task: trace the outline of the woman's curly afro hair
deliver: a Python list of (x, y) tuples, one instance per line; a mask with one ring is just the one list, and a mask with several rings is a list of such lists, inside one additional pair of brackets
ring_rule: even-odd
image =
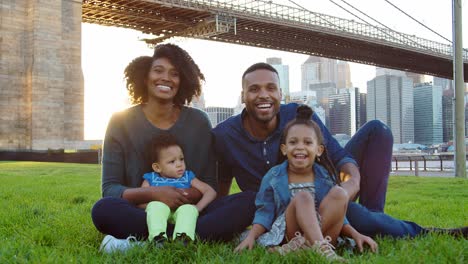
[(153, 57), (145, 56), (137, 57), (126, 66), (124, 73), (124, 78), (126, 82), (126, 86), (129, 93), (132, 104), (146, 103), (148, 99), (148, 92), (146, 82), (153, 61), (160, 58), (165, 58), (169, 60), (179, 72), (180, 79), (180, 83), (178, 92), (174, 98), (174, 104), (179, 106), (190, 103), (194, 96), (200, 96), (202, 83), (205, 79), (204, 75), (188, 53), (183, 49), (176, 45), (167, 43), (169, 44), (161, 44), (156, 46)]

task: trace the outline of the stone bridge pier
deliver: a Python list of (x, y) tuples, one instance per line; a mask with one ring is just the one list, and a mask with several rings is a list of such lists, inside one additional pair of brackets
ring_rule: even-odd
[(84, 91), (83, 76), (81, 66), (81, 40), (82, 2), (75, 0), (1, 0), (0, 6), (0, 150), (37, 150), (67, 148), (73, 148), (74, 142), (82, 141), (84, 136)]

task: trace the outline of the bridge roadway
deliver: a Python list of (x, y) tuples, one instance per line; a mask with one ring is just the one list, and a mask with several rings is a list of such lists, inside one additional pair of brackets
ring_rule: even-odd
[[(255, 0), (234, 0), (230, 1), (212, 0), (82, 0), (82, 22), (134, 29), (149, 34), (156, 35), (155, 39), (146, 42), (155, 44), (171, 37), (178, 36), (211, 40), (319, 56), (436, 76), (453, 79), (452, 46), (424, 39), (387, 29), (297, 8), (276, 4), (271, 1)], [(468, 82), (468, 52), (464, 49), (464, 72), (465, 82)]]

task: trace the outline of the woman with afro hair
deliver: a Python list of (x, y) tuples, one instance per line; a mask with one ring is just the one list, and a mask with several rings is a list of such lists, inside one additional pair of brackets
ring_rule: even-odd
[[(125, 237), (134, 236), (138, 239), (145, 239), (148, 235), (145, 210), (136, 206), (153, 201), (161, 201), (173, 209), (187, 203), (196, 203), (201, 194), (192, 189), (177, 189), (173, 187), (140, 187), (145, 173), (152, 171), (152, 161), (148, 149), (153, 138), (167, 132), (175, 136), (184, 151), (184, 157), (187, 169), (193, 171), (198, 179), (217, 189), (216, 176), (216, 162), (212, 148), (211, 124), (205, 112), (188, 106), (194, 97), (200, 96), (204, 76), (197, 65), (186, 51), (174, 44), (161, 44), (156, 46), (153, 57), (144, 56), (134, 59), (126, 68), (124, 73), (127, 89), (133, 106), (112, 116), (108, 125), (103, 146), (102, 173), (102, 198), (93, 206), (92, 219), (98, 231), (111, 236), (106, 236), (105, 241), (120, 244), (125, 244)], [(229, 240), (237, 228), (225, 229), (226, 223), (220, 224), (220, 220), (232, 222), (233, 226), (245, 227), (245, 220), (237, 213), (235, 202), (226, 207), (224, 199), (219, 199), (210, 204), (199, 216), (196, 231), (201, 240)], [(236, 199), (243, 199), (241, 194)]]

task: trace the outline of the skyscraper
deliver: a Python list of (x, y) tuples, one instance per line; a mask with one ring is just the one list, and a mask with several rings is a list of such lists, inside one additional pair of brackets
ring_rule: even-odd
[(191, 103), (192, 107), (197, 108), (203, 110), (205, 109), (205, 101), (203, 91), (202, 94), (198, 97), (194, 96)]
[(441, 87), (443, 91), (448, 90), (453, 90), (453, 81), (448, 79), (437, 77), (433, 77), (433, 84)]
[(283, 65), (282, 62), (281, 58), (278, 58), (274, 57), (272, 58), (268, 58), (266, 59), (267, 63), (277, 70), (279, 76), (280, 82), (280, 87), (282, 90), (282, 98), (284, 102), (288, 102), (290, 94), (289, 85), (289, 66), (287, 65)]
[(221, 107), (206, 107), (205, 111), (206, 111), (213, 127), (214, 127), (219, 123), (227, 119), (232, 116), (233, 116), (234, 109), (233, 108)]
[(367, 122), (367, 94), (365, 93), (360, 93), (359, 96), (360, 97), (359, 104), (359, 122), (357, 128), (358, 129), (362, 126)]
[(336, 87), (339, 88), (350, 88), (352, 87), (351, 78), (351, 73), (349, 63), (344, 61), (338, 61), (337, 68), (337, 83)]
[(312, 91), (316, 93), (316, 106), (319, 106), (324, 109), (325, 113), (325, 119), (324, 123), (327, 127), (330, 123), (329, 116), (329, 96), (337, 93), (337, 89), (336, 88), (335, 83), (318, 83), (314, 84), (309, 84), (309, 87), (307, 91)]
[(376, 67), (376, 76), (388, 75), (397, 76), (403, 76), (407, 77), (406, 72), (398, 70), (385, 68), (380, 67)]
[(313, 107), (317, 105), (317, 93), (314, 91), (300, 91), (296, 92), (292, 92), (290, 98), (290, 102), (294, 102), (300, 104), (305, 104), (311, 107)]
[(412, 79), (413, 80), (413, 84), (414, 86), (418, 84), (424, 83), (425, 81), (425, 75), (411, 72), (406, 72), (407, 77)]
[(233, 115), (236, 115), (241, 113), (245, 106), (243, 102), (242, 104), (242, 97), (243, 96), (239, 95), (236, 106), (234, 107), (233, 111)]
[(413, 98), (413, 83), (411, 79), (402, 74), (394, 75), (394, 71), (386, 72), (384, 70), (384, 74), (376, 76), (375, 78), (367, 82), (367, 120), (379, 119), (391, 128), (394, 138), (394, 143), (401, 143), (414, 142), (414, 121)]
[(305, 91), (310, 89), (310, 85), (325, 83), (333, 83), (335, 88), (338, 81), (338, 67), (337, 60), (313, 56), (309, 56), (309, 57), (301, 66), (301, 76), (302, 74), (301, 83), (301, 90)]
[(334, 59), (330, 59), (321, 57), (310, 56), (301, 66), (301, 72), (302, 76), (301, 81), (301, 91), (316, 91), (317, 95), (317, 106), (322, 107), (325, 111), (325, 123), (328, 127), (330, 123), (329, 112), (329, 96), (337, 93), (337, 88), (351, 88), (352, 86), (350, 79), (350, 70), (348, 62), (340, 62)]
[(352, 89), (340, 89), (338, 94), (329, 95), (329, 117), (330, 123), (328, 126), (330, 131), (333, 135), (340, 134), (345, 134), (351, 136), (356, 132), (357, 107), (356, 100), (356, 91), (353, 87)]
[(290, 102), (294, 102), (300, 104), (305, 104), (311, 107), (318, 116), (321, 119), (322, 123), (326, 124), (326, 119), (325, 110), (322, 106), (318, 104), (317, 100), (316, 91), (300, 91), (296, 92), (292, 92), (290, 98)]
[(454, 105), (453, 90), (445, 90), (443, 91), (442, 100), (442, 124), (443, 142), (448, 142), (453, 140), (454, 139), (453, 135), (454, 129)]
[(436, 86), (431, 83), (423, 83), (421, 84), (416, 84), (414, 88), (414, 123), (415, 143), (426, 145), (431, 145), (443, 142), (442, 113), (442, 89), (440, 86)]
[(441, 87), (442, 91), (442, 126), (443, 142), (448, 142), (453, 140), (454, 126), (454, 95), (453, 82), (454, 81), (438, 77), (433, 77), (433, 85)]

